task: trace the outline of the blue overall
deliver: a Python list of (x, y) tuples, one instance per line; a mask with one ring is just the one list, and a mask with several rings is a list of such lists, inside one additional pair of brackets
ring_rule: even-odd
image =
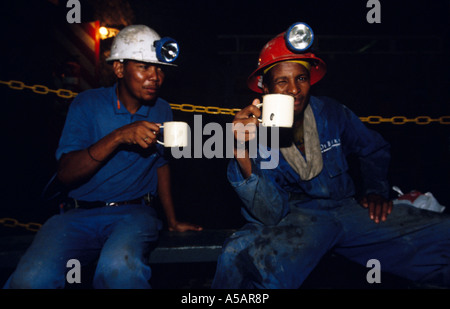
[(364, 194), (375, 193), (388, 197), (389, 189), (387, 177), (390, 156), (388, 143), (377, 133), (368, 129), (348, 108), (328, 98), (311, 97), (310, 102), (316, 120), (323, 160), (323, 169), (317, 176), (308, 181), (303, 181), (280, 153), (278, 166), (273, 169), (261, 169), (261, 162), (270, 160), (270, 154), (264, 147), (259, 147), (257, 158), (252, 159), (252, 174), (244, 180), (236, 160), (231, 160), (228, 169), (228, 179), (243, 202), (242, 213), (248, 223), (226, 240), (218, 264), (212, 288), (299, 288), (326, 252), (331, 250), (365, 266), (370, 259), (378, 259), (382, 270), (420, 283), (450, 287), (450, 219), (448, 215), (435, 213), (405, 205), (396, 205), (385, 222), (377, 223), (370, 219), (368, 211), (354, 199), (355, 186), (348, 172), (347, 155), (354, 154), (360, 159)]
[[(5, 284), (5, 288), (63, 288), (66, 283), (67, 262), (71, 259), (78, 259), (83, 266), (98, 259), (93, 284), (94, 288), (150, 288), (149, 281), (151, 274), (148, 259), (152, 245), (158, 238), (162, 223), (157, 217), (156, 210), (142, 203), (117, 206), (107, 206), (91, 209), (76, 208), (50, 218), (38, 232), (32, 244), (20, 261), (15, 271)], [(126, 108), (118, 103), (115, 87), (90, 90), (80, 93), (74, 100), (70, 106), (56, 155), (57, 160), (65, 153), (86, 148), (119, 127), (141, 120), (159, 123), (172, 120), (172, 113), (169, 103), (159, 98), (153, 105), (143, 106), (134, 114), (130, 114)], [(120, 147), (98, 172), (85, 183), (69, 192), (69, 197), (83, 201), (117, 202), (138, 199), (146, 194), (157, 195), (157, 169), (167, 163), (160, 145), (145, 150), (134, 145)]]

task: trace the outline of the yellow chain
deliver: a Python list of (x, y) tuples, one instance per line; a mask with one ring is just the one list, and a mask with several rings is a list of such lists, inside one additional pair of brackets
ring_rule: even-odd
[[(414, 118), (409, 118), (402, 116), (395, 116), (390, 118), (386, 118), (379, 116), (369, 116), (365, 117), (360, 117), (361, 121), (371, 124), (391, 123), (395, 125), (401, 125), (409, 123), (414, 123), (418, 125), (426, 125), (432, 123), (436, 123), (448, 125), (450, 124), (450, 116), (442, 116), (438, 118), (432, 118), (428, 116), (418, 116)], [(78, 93), (65, 89), (52, 90), (43, 85), (37, 85), (29, 86), (20, 81), (13, 80), (7, 81), (0, 81), (0, 83), (8, 86), (12, 89), (18, 90), (29, 89), (38, 94), (44, 94), (53, 93), (60, 97), (69, 99), (75, 97)], [(185, 112), (194, 112), (212, 114), (234, 115), (242, 109), (235, 108), (223, 108), (211, 106), (198, 106), (190, 104), (180, 104), (170, 103), (171, 108), (174, 110), (179, 110)]]
[(446, 125), (450, 124), (450, 116), (442, 116), (438, 118), (432, 118), (428, 116), (418, 116), (414, 118), (409, 118), (402, 116), (396, 116), (389, 118), (384, 118), (380, 116), (369, 116), (367, 117), (360, 117), (361, 121), (366, 122), (370, 124), (377, 124), (389, 122), (395, 125), (402, 125), (408, 123), (414, 123), (418, 125), (425, 125), (429, 124), (433, 122), (437, 122), (441, 124), (446, 124)]
[(240, 111), (242, 109), (234, 108), (233, 109), (227, 108), (222, 108), (210, 106), (204, 107), (206, 106), (197, 106), (190, 104), (178, 104), (170, 103), (171, 108), (174, 110), (179, 110), (185, 112), (195, 112), (213, 114), (235, 115), (235, 113)]
[(29, 86), (24, 84), (23, 82), (14, 80), (11, 80), (7, 82), (5, 81), (0, 81), (0, 84), (3, 84), (8, 86), (12, 89), (17, 90), (30, 89), (34, 92), (38, 94), (43, 94), (54, 93), (60, 97), (65, 98), (72, 98), (79, 94), (78, 93), (65, 89), (60, 89), (56, 90), (50, 89), (46, 86), (42, 85), (37, 85)]
[(14, 227), (22, 227), (30, 231), (36, 232), (41, 228), (42, 224), (38, 223), (31, 222), (24, 224), (25, 223), (21, 223), (17, 220), (12, 218), (0, 218), (0, 224), (3, 224), (4, 226), (13, 228)]

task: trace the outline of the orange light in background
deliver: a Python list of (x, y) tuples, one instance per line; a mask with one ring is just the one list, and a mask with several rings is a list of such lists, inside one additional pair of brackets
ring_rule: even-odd
[(100, 39), (104, 40), (105, 39), (113, 37), (115, 37), (119, 31), (119, 29), (108, 27), (103, 26), (99, 28)]
[(102, 27), (99, 28), (99, 33), (103, 36), (107, 36), (108, 32), (107, 28), (102, 26)]

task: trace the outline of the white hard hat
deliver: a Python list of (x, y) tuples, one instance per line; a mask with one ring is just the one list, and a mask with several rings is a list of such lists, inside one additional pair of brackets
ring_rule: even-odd
[(179, 52), (179, 48), (176, 41), (168, 37), (162, 38), (152, 29), (144, 25), (130, 25), (121, 30), (114, 39), (112, 44), (110, 57), (106, 59), (106, 62), (128, 60), (132, 60), (158, 64), (176, 66), (172, 63), (178, 56)]

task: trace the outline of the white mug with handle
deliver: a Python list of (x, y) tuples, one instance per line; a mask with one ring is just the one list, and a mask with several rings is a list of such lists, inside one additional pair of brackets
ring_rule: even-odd
[(263, 102), (256, 105), (258, 108), (262, 108), (262, 119), (258, 119), (262, 124), (263, 126), (270, 127), (292, 127), (294, 119), (294, 97), (290, 95), (280, 94), (267, 94), (263, 96)]
[(163, 138), (164, 142), (157, 140), (157, 142), (165, 147), (186, 147), (188, 144), (188, 137), (189, 127), (186, 122), (176, 121), (172, 121), (168, 122), (164, 122), (160, 127), (160, 129), (163, 129)]

